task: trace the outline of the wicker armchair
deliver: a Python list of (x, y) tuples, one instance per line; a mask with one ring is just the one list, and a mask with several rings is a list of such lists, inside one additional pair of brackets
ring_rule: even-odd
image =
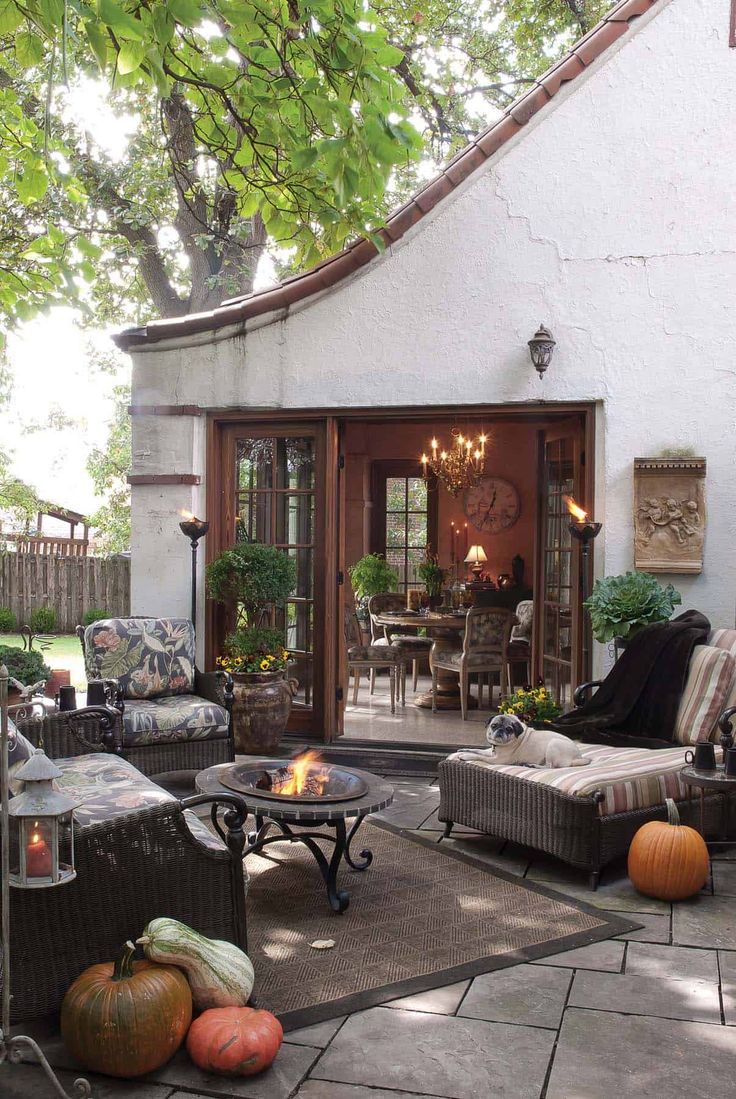
[[(115, 959), (124, 941), (137, 938), (149, 920), (163, 914), (180, 920), (209, 937), (228, 940), (246, 948), (245, 883), (242, 861), (246, 805), (237, 795), (199, 796), (179, 802), (139, 774), (145, 789), (157, 793), (160, 803), (127, 810), (90, 824), (75, 823), (76, 879), (53, 890), (11, 890), (12, 962), (12, 1015), (14, 1022), (56, 1012), (71, 981), (90, 963)], [(119, 728), (118, 717), (96, 709), (44, 716), (17, 715), (18, 730), (53, 758), (61, 752), (60, 765), (74, 764), (74, 757), (104, 763), (106, 757), (90, 753), (90, 746), (115, 753)], [(207, 831), (188, 809), (207, 803), (223, 841)], [(118, 757), (119, 765), (138, 775), (132, 767)]]
[(181, 770), (198, 770), (235, 759), (232, 726), (232, 680), (228, 674), (220, 671), (204, 673), (194, 666), (194, 631), (190, 621), (183, 619), (128, 618), (102, 620), (77, 629), (89, 680), (102, 680), (113, 688), (109, 692), (119, 713), (117, 735), (123, 756), (148, 776)]

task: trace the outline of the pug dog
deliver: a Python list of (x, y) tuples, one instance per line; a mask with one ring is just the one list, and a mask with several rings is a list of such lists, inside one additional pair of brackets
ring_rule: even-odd
[(498, 764), (552, 768), (563, 768), (589, 765), (590, 760), (582, 756), (576, 743), (562, 734), (552, 731), (536, 729), (525, 725), (516, 715), (498, 714), (489, 720), (486, 727), (486, 737), (491, 749), (467, 749), (456, 753), (455, 758), (467, 761), (493, 762)]

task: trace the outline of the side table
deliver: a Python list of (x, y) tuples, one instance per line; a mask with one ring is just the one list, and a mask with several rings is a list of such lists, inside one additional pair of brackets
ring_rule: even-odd
[(718, 766), (715, 771), (705, 771), (696, 769), (691, 766), (686, 766), (680, 772), (681, 781), (688, 787), (688, 801), (692, 820), (692, 793), (694, 789), (700, 791), (700, 832), (705, 840), (705, 802), (706, 792), (720, 795), (722, 799), (722, 839), (709, 841), (711, 846), (732, 843), (736, 838), (728, 840), (730, 799), (736, 792), (736, 776), (726, 776), (723, 766)]

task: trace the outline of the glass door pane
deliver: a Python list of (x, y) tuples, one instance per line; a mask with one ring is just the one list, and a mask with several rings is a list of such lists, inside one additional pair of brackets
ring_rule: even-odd
[[(260, 425), (231, 425), (225, 452), (229, 455), (230, 473), (225, 482), (231, 486), (223, 501), (226, 516), (225, 531), (231, 529), (230, 542), (244, 541), (272, 545), (287, 554), (296, 564), (296, 576), (294, 586), (284, 607), (270, 610), (266, 623), (282, 630), (291, 658), (287, 674), (296, 684), (289, 730), (321, 733), (321, 678), (314, 670), (321, 667), (324, 578), (316, 575), (317, 562), (324, 557), (325, 534), (323, 530), (324, 487), (318, 484), (318, 464), (321, 439), (316, 428), (312, 431), (293, 429), (270, 428)], [(223, 621), (219, 632), (221, 641), (226, 629), (236, 624), (237, 610), (227, 626)]]

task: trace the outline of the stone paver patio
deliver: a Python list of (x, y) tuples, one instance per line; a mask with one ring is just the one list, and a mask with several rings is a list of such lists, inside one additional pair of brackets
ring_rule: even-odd
[[(237, 1081), (203, 1077), (182, 1053), (150, 1080), (136, 1084), (96, 1079), (94, 1095), (101, 1099), (195, 1099), (199, 1096), (236, 1096), (245, 1099), (642, 1099), (704, 1099), (728, 1094), (736, 1074), (736, 916), (736, 849), (715, 858), (713, 880), (696, 899), (676, 906), (638, 896), (628, 882), (623, 865), (609, 868), (597, 893), (588, 891), (585, 875), (525, 849), (460, 830), (448, 843), (501, 867), (607, 909), (632, 915), (644, 928), (621, 937), (407, 998), (289, 1034), (274, 1068), (262, 1077)], [(428, 779), (395, 778), (395, 803), (379, 816), (403, 828), (439, 834), (437, 785)], [(45, 1099), (53, 1094), (36, 1067), (0, 1068), (3, 1099)], [(48, 1038), (43, 1046), (54, 1064), (67, 1065), (58, 1039)], [(64, 1072), (64, 1084), (70, 1088), (74, 1075)]]

